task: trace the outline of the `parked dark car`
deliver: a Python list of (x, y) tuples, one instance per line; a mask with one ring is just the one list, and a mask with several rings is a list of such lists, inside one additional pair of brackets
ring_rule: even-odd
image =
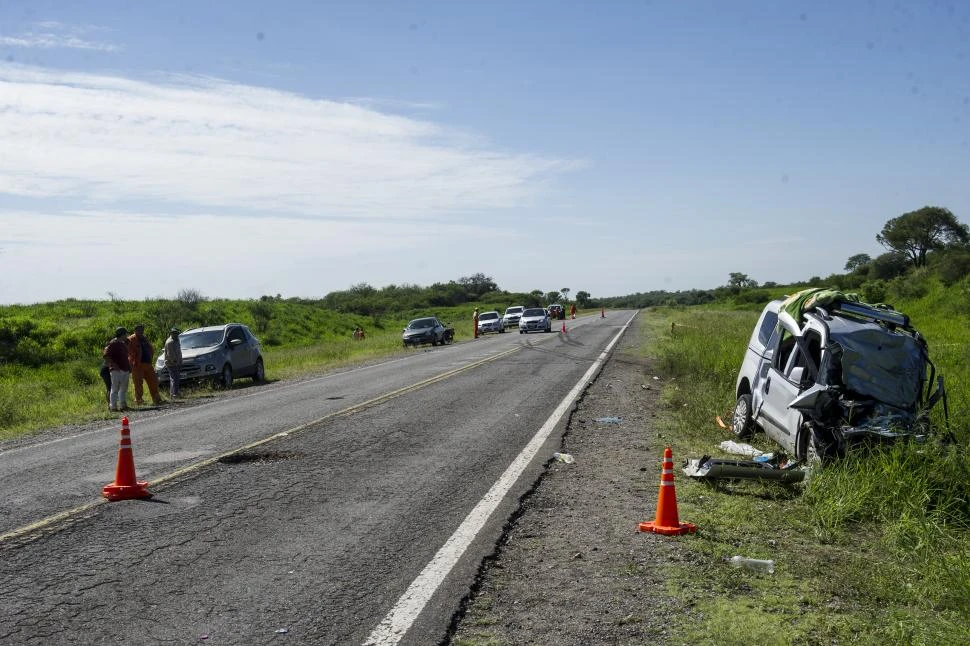
[(452, 342), (454, 337), (454, 329), (443, 324), (435, 317), (425, 317), (410, 321), (402, 333), (402, 339), (405, 347), (429, 343), (434, 346)]
[[(235, 323), (186, 330), (179, 335), (183, 361), (180, 377), (181, 382), (208, 379), (229, 389), (237, 377), (250, 377), (255, 382), (262, 382), (265, 378), (264, 365), (259, 342), (246, 325)], [(167, 383), (170, 378), (164, 360), (164, 353), (160, 353), (155, 365), (155, 371), (160, 384)]]

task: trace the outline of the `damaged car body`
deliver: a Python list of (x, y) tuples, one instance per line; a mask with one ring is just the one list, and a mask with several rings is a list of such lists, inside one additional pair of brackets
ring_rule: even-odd
[(736, 403), (731, 428), (738, 438), (747, 438), (757, 427), (801, 462), (843, 456), (847, 450), (858, 443), (892, 441), (903, 436), (923, 440), (930, 429), (929, 412), (938, 401), (946, 399), (943, 383), (930, 360), (926, 341), (910, 324), (908, 316), (888, 307), (869, 305), (834, 290), (812, 289), (767, 304), (751, 336), (736, 384)]

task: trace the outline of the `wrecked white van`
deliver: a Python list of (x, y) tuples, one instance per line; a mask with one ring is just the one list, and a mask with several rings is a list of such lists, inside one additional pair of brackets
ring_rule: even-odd
[(922, 438), (930, 431), (929, 410), (946, 396), (942, 381), (930, 360), (925, 339), (911, 326), (907, 316), (888, 307), (863, 304), (833, 290), (811, 289), (766, 305), (752, 334), (736, 383), (736, 403), (731, 426), (736, 437), (745, 438), (759, 428), (798, 460), (809, 461), (840, 456), (858, 442), (893, 440), (902, 436)]

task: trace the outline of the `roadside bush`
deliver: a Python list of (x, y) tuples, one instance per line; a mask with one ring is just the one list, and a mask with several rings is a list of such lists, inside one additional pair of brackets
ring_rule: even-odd
[(883, 280), (873, 280), (862, 283), (860, 290), (863, 300), (869, 303), (881, 303), (885, 301), (887, 292), (887, 283)]
[(893, 301), (910, 300), (916, 300), (925, 296), (929, 293), (932, 281), (932, 276), (927, 268), (918, 268), (906, 275), (897, 277), (890, 281), (887, 288), (888, 297)]
[(959, 281), (970, 274), (970, 251), (958, 250), (953, 250), (939, 256), (934, 253), (934, 261), (933, 265), (937, 272), (943, 285), (949, 286)]

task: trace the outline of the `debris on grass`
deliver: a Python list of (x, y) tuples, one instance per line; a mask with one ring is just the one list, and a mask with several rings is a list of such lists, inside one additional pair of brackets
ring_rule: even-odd
[(701, 458), (694, 458), (688, 460), (683, 470), (686, 476), (700, 480), (724, 480), (757, 479), (793, 483), (802, 481), (805, 476), (805, 470), (795, 468), (796, 463), (790, 462), (779, 463), (770, 461), (744, 460), (729, 460), (713, 459), (706, 455)]
[(727, 440), (719, 443), (719, 448), (723, 451), (730, 454), (755, 457), (762, 455), (762, 451), (748, 444), (735, 442), (732, 440)]

